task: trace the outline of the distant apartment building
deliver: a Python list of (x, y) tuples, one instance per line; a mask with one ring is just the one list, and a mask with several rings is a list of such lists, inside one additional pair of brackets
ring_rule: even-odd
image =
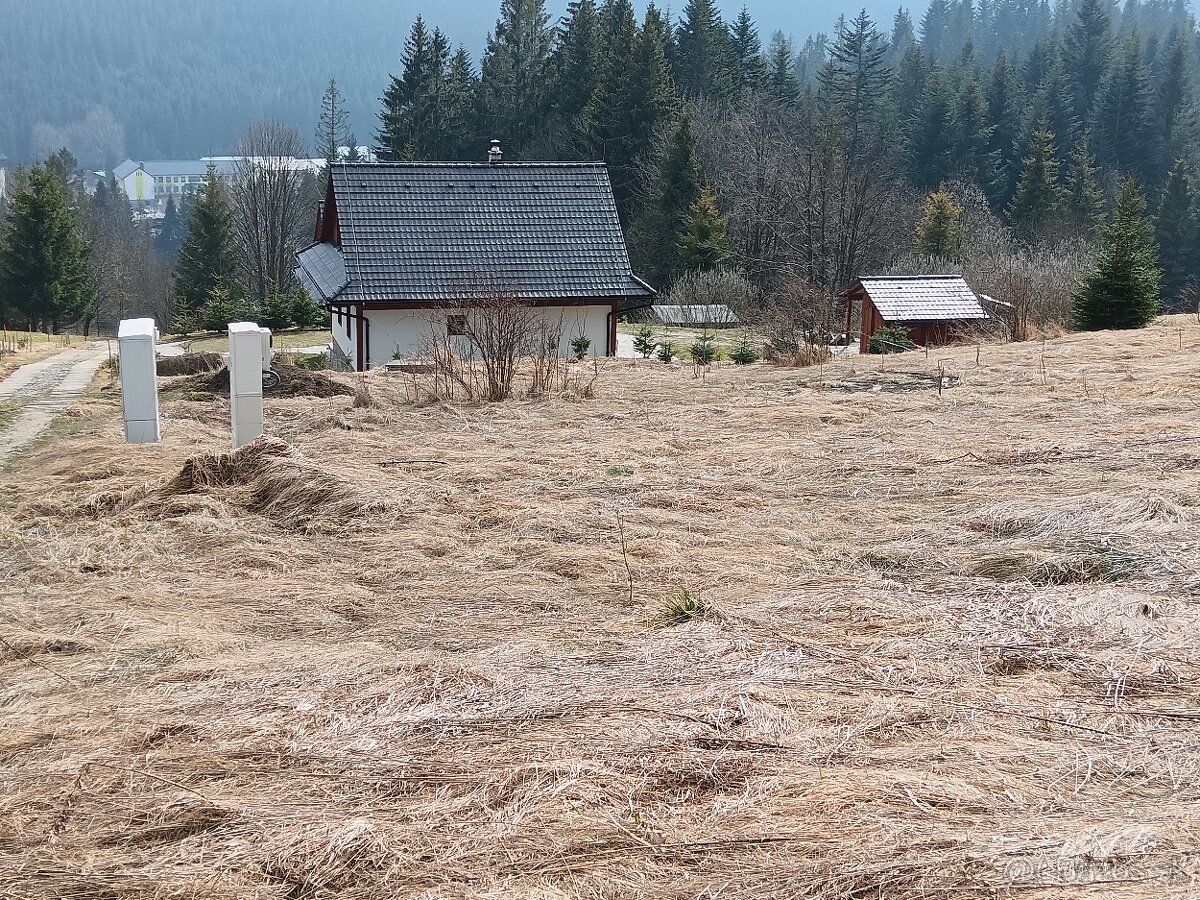
[[(113, 175), (121, 184), (132, 205), (143, 209), (158, 206), (172, 196), (177, 198), (197, 193), (203, 186), (210, 166), (214, 168), (219, 179), (228, 179), (234, 175), (240, 165), (253, 159), (246, 157), (203, 157), (197, 160), (149, 161), (137, 162), (127, 159), (113, 170)], [(287, 157), (283, 162), (290, 167), (318, 172), (324, 167), (324, 160)]]

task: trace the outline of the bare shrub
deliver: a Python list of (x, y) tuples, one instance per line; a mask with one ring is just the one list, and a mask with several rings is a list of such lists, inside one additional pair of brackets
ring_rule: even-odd
[(724, 268), (706, 271), (689, 272), (682, 276), (673, 284), (665, 302), (672, 305), (700, 307), (694, 324), (701, 325), (716, 321), (712, 315), (705, 316), (703, 309), (721, 305), (727, 306), (742, 319), (752, 314), (761, 302), (761, 294), (758, 289), (739, 273)]
[(844, 300), (797, 278), (785, 282), (769, 293), (761, 305), (747, 319), (765, 338), (764, 359), (778, 365), (804, 366), (823, 362), (830, 357), (829, 347), (844, 326), (843, 318)]
[[(421, 354), (430, 362), (429, 377), (413, 376), (409, 395), (417, 402), (463, 401), (472, 402), (501, 402), (516, 394), (529, 398), (543, 398), (555, 394), (583, 398), (593, 397), (598, 366), (588, 368), (566, 362), (560, 351), (565, 326), (561, 317), (552, 318), (536, 305), (518, 297), (513, 287), (488, 274), (476, 274), (456, 290), (457, 298), (444, 306), (448, 327), (434, 324)], [(518, 379), (527, 379), (526, 389), (518, 391)]]

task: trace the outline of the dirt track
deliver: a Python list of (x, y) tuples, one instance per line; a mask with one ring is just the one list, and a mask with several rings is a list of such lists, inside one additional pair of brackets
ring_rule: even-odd
[(10, 456), (42, 435), (57, 415), (75, 399), (82, 395), (107, 355), (102, 345), (94, 344), (78, 349), (73, 349), (39, 361), (22, 366), (0, 384), (0, 403), (13, 405), (18, 408), (11, 424), (0, 429), (0, 465), (4, 464)]

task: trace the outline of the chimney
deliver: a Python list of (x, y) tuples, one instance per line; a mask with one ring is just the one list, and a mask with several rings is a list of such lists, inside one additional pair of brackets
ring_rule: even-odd
[(493, 139), (490, 143), (490, 147), (488, 151), (488, 162), (493, 165), (500, 164), (503, 154), (500, 147), (500, 143), (498, 139)]

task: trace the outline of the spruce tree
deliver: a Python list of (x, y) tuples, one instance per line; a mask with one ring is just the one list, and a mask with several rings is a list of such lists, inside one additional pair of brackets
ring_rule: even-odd
[(1009, 219), (1017, 235), (1024, 240), (1032, 242), (1060, 209), (1061, 191), (1058, 174), (1059, 166), (1055, 144), (1055, 137), (1044, 121), (1032, 134), (1030, 155), (1023, 160), (1023, 168), (1014, 197), (1008, 211)]
[(715, 193), (709, 185), (703, 185), (700, 194), (690, 207), (679, 243), (676, 275), (692, 272), (710, 271), (721, 266), (730, 257), (727, 234), (727, 219), (719, 214)]
[(768, 71), (765, 87), (766, 93), (776, 101), (787, 106), (793, 106), (799, 101), (801, 86), (795, 74), (795, 54), (791, 40), (778, 31), (772, 37), (768, 51)]
[(480, 95), (484, 127), (510, 151), (518, 156), (543, 136), (543, 123), (549, 99), (550, 56), (553, 34), (543, 0), (503, 0), (493, 35), (488, 39), (481, 65), (481, 82)]
[(730, 27), (730, 58), (734, 90), (739, 94), (761, 90), (766, 80), (767, 70), (757, 27), (752, 19), (746, 6), (743, 6), (738, 16)]
[(339, 147), (350, 144), (348, 131), (349, 115), (344, 98), (338, 88), (335, 80), (331, 79), (323, 95), (316, 136), (316, 149), (324, 156), (327, 167), (338, 161)]
[(879, 136), (878, 106), (885, 95), (890, 73), (885, 61), (888, 44), (864, 10), (850, 23), (841, 29), (829, 52), (829, 61), (820, 78), (823, 99), (842, 121), (845, 132), (845, 143), (850, 161), (855, 162), (872, 152), (875, 137)]
[(1124, 40), (1119, 56), (1099, 103), (1094, 138), (1097, 155), (1110, 168), (1119, 174), (1146, 177), (1154, 156), (1153, 142), (1146, 138), (1153, 133), (1150, 117), (1150, 92), (1140, 39), (1134, 32)]
[(937, 67), (927, 73), (924, 80), (924, 89), (919, 106), (916, 110), (908, 140), (908, 152), (910, 177), (914, 185), (922, 189), (931, 189), (949, 179), (952, 173), (953, 136), (951, 127), (952, 105), (949, 86), (944, 72)]
[(1186, 160), (1178, 159), (1171, 168), (1163, 189), (1155, 224), (1155, 234), (1159, 249), (1159, 257), (1162, 269), (1162, 297), (1167, 306), (1173, 306), (1198, 269), (1195, 256), (1197, 232), (1195, 213), (1196, 196)]
[(1093, 112), (1108, 69), (1113, 47), (1112, 27), (1109, 0), (1081, 0), (1074, 21), (1069, 25), (1063, 43), (1064, 59), (1075, 115), (1085, 126), (1092, 121)]
[(402, 73), (391, 78), (382, 100), (382, 108), (379, 115), (380, 127), (377, 136), (377, 152), (380, 160), (391, 161), (420, 158), (421, 151), (430, 141), (430, 108), (435, 78), (435, 63), (430, 35), (422, 17), (418, 15), (407, 38), (402, 58)]
[(682, 95), (687, 98), (707, 97), (722, 100), (730, 95), (734, 86), (729, 35), (713, 0), (687, 0), (676, 36), (677, 50), (675, 81)]
[(1077, 289), (1073, 298), (1074, 325), (1082, 330), (1141, 328), (1151, 322), (1158, 313), (1160, 273), (1152, 227), (1145, 215), (1146, 204), (1134, 178), (1127, 178), (1122, 184), (1110, 223), (1104, 228), (1090, 270)]
[(1006, 55), (1001, 52), (992, 70), (987, 95), (987, 121), (991, 131), (988, 148), (995, 165), (995, 174), (989, 195), (994, 208), (1002, 210), (1011, 202), (1021, 170), (1021, 157), (1019, 147), (1021, 136), (1021, 98), (1019, 94), (1019, 83)]
[(888, 56), (889, 62), (903, 55), (916, 41), (912, 17), (906, 8), (900, 7), (894, 16), (892, 29), (889, 41), (889, 51)]
[(187, 233), (187, 211), (182, 207), (183, 201), (178, 205), (174, 196), (168, 196), (164, 216), (157, 236), (155, 240), (155, 248), (165, 256), (172, 259), (176, 256)]
[(1069, 161), (1063, 198), (1063, 209), (1071, 222), (1089, 236), (1102, 221), (1105, 209), (1105, 198), (1097, 184), (1097, 171), (1086, 136), (1077, 143)]
[(453, 160), (474, 160), (478, 159), (487, 137), (479, 133), (476, 100), (478, 89), (478, 81), (469, 54), (461, 45), (450, 59), (446, 80), (441, 121), (444, 134), (444, 157)]
[(1153, 162), (1153, 184), (1161, 183), (1175, 160), (1193, 149), (1190, 145), (1196, 137), (1192, 82), (1190, 76), (1188, 53), (1191, 49), (1191, 29), (1178, 33), (1170, 49), (1163, 72), (1155, 83), (1152, 117), (1157, 149)]
[(950, 11), (950, 3), (946, 0), (931, 0), (921, 21), (921, 42), (923, 53), (933, 61), (944, 57), (946, 46), (946, 35), (949, 27)]
[(921, 220), (917, 223), (913, 250), (914, 255), (934, 257), (960, 263), (965, 261), (965, 229), (962, 222), (964, 210), (949, 191), (943, 188), (929, 194), (924, 201)]
[(8, 219), (0, 236), (0, 318), (6, 322), (24, 322), (29, 327), (57, 332), (61, 326), (75, 321), (91, 307), (94, 289), (88, 264), (88, 251), (80, 237), (79, 227), (69, 206), (69, 195), (58, 170), (45, 166), (33, 168), (17, 185), (12, 196)]
[(232, 214), (215, 170), (210, 166), (203, 189), (194, 201), (187, 234), (180, 248), (172, 290), (174, 316), (179, 330), (186, 331), (195, 327), (212, 299), (219, 296), (221, 302), (235, 303), (238, 295), (235, 284), (236, 262)]
[(950, 119), (952, 139), (951, 156), (951, 172), (957, 177), (972, 181), (990, 194), (996, 176), (998, 161), (991, 144), (994, 129), (988, 121), (988, 105), (975, 71), (969, 68), (960, 75), (960, 84), (952, 105)]
[(605, 71), (599, 16), (594, 0), (573, 0), (568, 5), (568, 13), (561, 31), (561, 37), (553, 55), (551, 67), (553, 72), (552, 111), (556, 126), (561, 132), (559, 139), (568, 155), (581, 155), (586, 149), (573, 146), (580, 139), (581, 117), (590, 102)]
[(672, 276), (678, 269), (678, 254), (686, 219), (701, 190), (700, 168), (697, 158), (690, 114), (685, 110), (674, 129), (659, 168), (655, 191), (642, 215), (636, 252), (641, 259), (641, 268), (651, 283), (661, 289), (667, 286)]

